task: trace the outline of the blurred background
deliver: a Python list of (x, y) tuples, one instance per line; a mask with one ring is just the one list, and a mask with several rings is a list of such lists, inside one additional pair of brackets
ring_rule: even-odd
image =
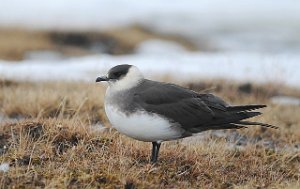
[(185, 81), (211, 78), (232, 79), (240, 81), (271, 82), (277, 82), (296, 87), (300, 87), (300, 2), (295, 0), (246, 0), (242, 1), (224, 0), (191, 0), (181, 1), (177, 0), (169, 1), (154, 0), (150, 1), (142, 0), (138, 1), (130, 0), (87, 0), (83, 1), (63, 0), (52, 0), (47, 2), (35, 0), (20, 1), (16, 0), (1, 0), (0, 12), (0, 77), (6, 79), (35, 81), (62, 80), (82, 80), (90, 82), (97, 76), (106, 72), (111, 66), (119, 64), (135, 64), (150, 78), (163, 78), (167, 76), (175, 81)]

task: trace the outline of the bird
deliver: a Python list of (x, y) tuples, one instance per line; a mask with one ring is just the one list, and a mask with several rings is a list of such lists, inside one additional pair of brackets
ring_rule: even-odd
[(249, 121), (245, 120), (263, 114), (257, 110), (267, 106), (259, 104), (249, 105), (230, 105), (220, 98), (210, 93), (198, 93), (192, 90), (173, 84), (145, 79), (141, 71), (135, 65), (122, 64), (111, 68), (106, 75), (97, 77), (96, 82), (107, 82), (108, 86), (105, 93), (104, 106), (105, 112), (113, 128), (127, 136), (137, 140), (152, 143), (152, 150), (150, 162), (157, 163), (161, 142), (174, 140), (192, 136), (198, 133), (209, 130), (228, 129), (239, 129), (254, 125), (265, 127), (276, 128), (275, 126), (264, 123)]

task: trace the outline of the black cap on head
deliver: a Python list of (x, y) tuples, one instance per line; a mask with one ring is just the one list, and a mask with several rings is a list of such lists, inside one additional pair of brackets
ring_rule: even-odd
[(108, 73), (108, 78), (111, 79), (116, 79), (116, 80), (120, 79), (120, 78), (125, 76), (128, 72), (129, 70), (132, 66), (133, 65), (124, 64), (122, 65), (118, 65), (110, 69)]
[(96, 81), (96, 82), (107, 81), (114, 80), (118, 80), (122, 78), (127, 74), (129, 70), (132, 66), (133, 65), (122, 64), (124, 65), (118, 65), (110, 69), (108, 73), (108, 76), (102, 76), (97, 78)]

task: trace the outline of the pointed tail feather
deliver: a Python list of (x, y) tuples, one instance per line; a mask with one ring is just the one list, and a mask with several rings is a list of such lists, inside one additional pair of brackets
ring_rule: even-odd
[(257, 109), (264, 108), (267, 106), (265, 105), (243, 105), (241, 106), (230, 106), (226, 107), (226, 110), (232, 112), (238, 112), (251, 111)]
[(226, 124), (222, 125), (213, 126), (209, 129), (211, 130), (226, 129), (236, 129), (247, 128), (247, 126), (240, 125), (234, 124)]
[(202, 127), (204, 126), (189, 129), (189, 132), (195, 133), (204, 132), (202, 131), (212, 130), (227, 129), (236, 129), (247, 128), (247, 126), (240, 125), (234, 124), (231, 123), (231, 124), (214, 125), (212, 126), (206, 126)]
[(237, 123), (238, 121), (254, 117), (263, 114), (260, 112), (239, 112), (228, 116), (228, 117), (218, 120), (215, 121), (208, 125), (211, 125), (209, 126), (214, 125), (220, 125), (232, 123)]
[(273, 128), (274, 129), (278, 129), (278, 127), (268, 124), (258, 122), (246, 121), (238, 121), (240, 122), (236, 122), (236, 124), (247, 125), (258, 125), (264, 127)]

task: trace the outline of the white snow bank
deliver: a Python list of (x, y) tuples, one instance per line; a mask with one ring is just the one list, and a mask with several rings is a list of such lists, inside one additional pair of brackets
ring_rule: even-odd
[(186, 49), (181, 45), (175, 42), (162, 40), (146, 40), (138, 45), (135, 50), (136, 53), (141, 54), (150, 54), (163, 55), (170, 54), (181, 53), (186, 52)]
[(293, 105), (300, 106), (300, 98), (298, 98), (290, 96), (275, 96), (271, 98), (272, 103), (276, 104), (285, 105)]
[(269, 25), (296, 25), (299, 29), (300, 14), (299, 10), (300, 2), (293, 0), (245, 0), (241, 1), (225, 0), (203, 0), (199, 1), (191, 0), (187, 0), (183, 1), (179, 0), (168, 1), (154, 0), (150, 1), (146, 0), (87, 0), (83, 1), (65, 0), (53, 0), (49, 1), (31, 0), (24, 1), (14, 0), (2, 0), (0, 8), (0, 24), (5, 25), (24, 26), (42, 28), (74, 28), (72, 29), (111, 27), (136, 23), (153, 24), (159, 27), (158, 25), (165, 24), (164, 28), (171, 30), (170, 26), (175, 27), (190, 26), (191, 23), (195, 24), (199, 24), (199, 27), (207, 25), (211, 27), (220, 27), (226, 25), (234, 26), (238, 25), (246, 27), (256, 22), (256, 27), (265, 27), (260, 24), (265, 23)]
[(83, 1), (65, 0), (53, 0), (49, 1), (31, 0), (22, 1), (16, 0), (2, 0), (0, 8), (0, 25), (5, 26), (24, 27), (44, 29), (63, 29), (80, 30), (101, 29), (139, 24), (151, 29), (159, 32), (177, 34), (191, 38), (195, 43), (201, 46), (203, 41), (208, 43), (219, 49), (240, 50), (252, 50), (259, 51), (263, 50), (274, 51), (293, 50), (294, 52), (300, 50), (300, 40), (299, 36), (300, 26), (300, 1), (294, 0), (245, 0), (241, 1), (227, 0), (187, 0), (183, 1), (179, 0), (168, 1), (156, 0), (87, 0)]
[(291, 54), (273, 55), (230, 53), (187, 53), (159, 55), (152, 54), (148, 55), (142, 54), (119, 56), (102, 55), (96, 56), (91, 56), (80, 58), (65, 59), (58, 61), (48, 61), (26, 60), (14, 63), (15, 62), (0, 61), (0, 77), (15, 80), (46, 81), (57, 80), (78, 80), (90, 82), (94, 82), (97, 76), (105, 74), (110, 67), (120, 64), (129, 64), (136, 65), (148, 78), (157, 79), (157, 76), (163, 77), (167, 75), (177, 81), (186, 81), (198, 79), (217, 78), (233, 79), (243, 81), (266, 82), (278, 82), (298, 87), (300, 87), (300, 55)]

